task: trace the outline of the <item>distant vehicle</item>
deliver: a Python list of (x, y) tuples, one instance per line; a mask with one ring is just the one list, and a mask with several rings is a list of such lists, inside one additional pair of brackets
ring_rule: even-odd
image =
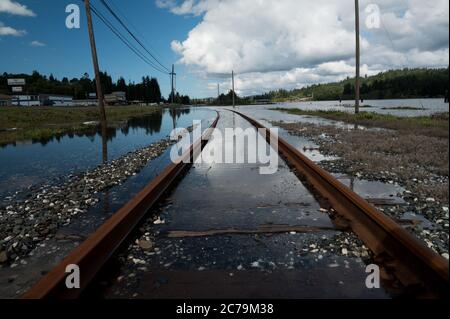
[(104, 95), (104, 100), (107, 105), (122, 105), (127, 104), (126, 95), (126, 93), (125, 92), (117, 91), (118, 92), (113, 92), (110, 94), (108, 94)]
[(47, 99), (48, 100), (43, 100), (41, 103), (42, 106), (54, 106), (55, 102), (51, 100)]

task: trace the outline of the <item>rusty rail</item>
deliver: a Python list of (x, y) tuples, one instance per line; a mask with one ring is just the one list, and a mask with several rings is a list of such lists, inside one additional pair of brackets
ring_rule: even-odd
[[(201, 151), (206, 144), (219, 119), (219, 113), (215, 120), (203, 134), (201, 138), (190, 146), (189, 150), (182, 155), (179, 163), (171, 163), (154, 179), (142, 190), (102, 225), (68, 256), (25, 293), (21, 298), (30, 299), (36, 299), (53, 298), (64, 299), (77, 298), (88, 285), (107, 261), (120, 246), (153, 206), (173, 184), (180, 175), (190, 164), (185, 162), (189, 157), (193, 163), (193, 156)], [(65, 284), (67, 274), (66, 267), (72, 264), (79, 266), (81, 278), (80, 289), (68, 289)]]
[[(267, 128), (246, 115), (233, 110), (237, 114), (244, 118), (257, 128), (267, 132), (268, 141), (278, 142), (278, 151), (295, 170), (325, 199), (341, 218), (345, 219), (349, 226), (374, 254), (374, 260), (383, 268), (386, 273), (394, 275), (408, 291), (415, 296), (424, 297), (448, 296), (448, 262), (443, 258), (424, 245), (392, 220), (325, 171), (280, 137), (271, 134)], [(170, 164), (164, 171), (107, 221), (93, 234), (41, 280), (22, 296), (28, 299), (55, 298), (74, 298), (78, 297), (149, 210), (162, 196), (177, 178), (189, 165), (182, 162), (178, 164)], [(67, 289), (65, 285), (66, 266), (70, 264), (77, 264), (81, 270), (81, 289)], [(219, 118), (219, 114), (211, 126), (204, 134), (201, 140), (195, 142), (181, 158), (185, 159), (203, 148), (211, 134), (211, 129), (216, 127)]]
[(269, 130), (260, 123), (246, 115), (234, 110), (230, 110), (244, 118), (257, 128), (265, 131), (268, 139), (278, 143), (278, 151), (295, 170), (327, 201), (340, 217), (345, 219), (352, 230), (374, 254), (374, 259), (384, 270), (389, 275), (394, 275), (397, 280), (401, 282), (407, 293), (422, 298), (430, 298), (448, 296), (449, 265), (447, 260), (430, 249), (387, 216), (354, 192), (308, 158), (280, 137), (271, 135)]

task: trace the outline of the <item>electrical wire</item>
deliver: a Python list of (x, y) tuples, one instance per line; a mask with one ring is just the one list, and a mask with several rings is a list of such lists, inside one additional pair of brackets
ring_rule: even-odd
[(167, 74), (167, 72), (156, 65), (150, 60), (131, 43), (130, 42), (126, 37), (121, 34), (119, 30), (97, 9), (96, 9), (94, 5), (90, 4), (90, 7), (93, 13), (112, 31), (124, 44), (142, 60), (147, 64), (157, 71), (163, 73), (163, 74)]
[(110, 7), (106, 0), (100, 0), (101, 2), (111, 14), (133, 38), (156, 62), (166, 71), (169, 72), (171, 71), (161, 63), (144, 45), (134, 34), (126, 25), (113, 9)]

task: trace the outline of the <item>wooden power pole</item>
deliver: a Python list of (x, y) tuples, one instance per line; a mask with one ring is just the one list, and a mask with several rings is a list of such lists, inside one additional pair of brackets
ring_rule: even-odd
[(219, 105), (220, 97), (220, 85), (218, 82), (217, 87), (217, 105)]
[(90, 0), (84, 0), (86, 11), (91, 50), (92, 56), (95, 75), (96, 86), (98, 102), (100, 114), (100, 118), (102, 133), (102, 152), (103, 162), (106, 163), (107, 161), (107, 123), (106, 114), (103, 97), (98, 60), (96, 46), (94, 33), (92, 19), (90, 4)]
[(355, 89), (355, 113), (359, 113), (360, 97), (360, 31), (359, 10), (359, 0), (355, 0), (355, 16), (356, 50), (356, 68)]
[(174, 66), (172, 63), (172, 72), (170, 73), (171, 77), (171, 92), (172, 100), (172, 104), (174, 104), (174, 76), (177, 74), (174, 71)]
[(100, 107), (100, 115), (101, 123), (106, 125), (106, 115), (103, 98), (100, 76), (96, 46), (94, 33), (91, 13), (90, 6), (90, 0), (84, 0), (85, 5), (87, 18), (91, 49), (95, 76), (97, 94), (99, 109)]
[(232, 71), (232, 98), (233, 108), (235, 108), (235, 93), (234, 78), (234, 71)]

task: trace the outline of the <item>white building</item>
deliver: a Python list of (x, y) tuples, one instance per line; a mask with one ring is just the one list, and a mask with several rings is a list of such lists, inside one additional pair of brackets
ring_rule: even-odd
[(49, 94), (41, 94), (37, 95), (16, 95), (12, 96), (12, 105), (17, 106), (73, 106), (73, 98), (70, 96), (57, 95)]
[(46, 94), (40, 94), (39, 97), (40, 103), (41, 101), (41, 106), (73, 106), (73, 97), (69, 96), (58, 95)]
[(39, 97), (38, 95), (13, 95), (12, 98), (12, 105), (15, 106), (40, 106), (40, 102)]

